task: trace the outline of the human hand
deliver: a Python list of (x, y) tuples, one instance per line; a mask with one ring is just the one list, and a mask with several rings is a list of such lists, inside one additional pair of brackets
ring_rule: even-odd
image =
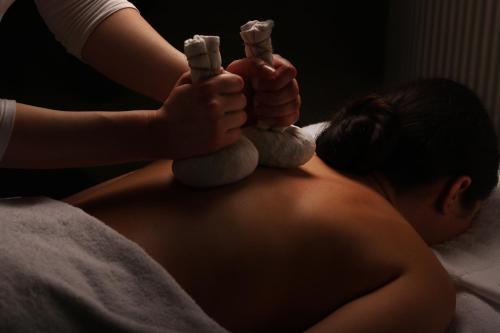
[(285, 127), (293, 124), (298, 120), (300, 113), (301, 98), (299, 92), (299, 87), (296, 79), (297, 71), (293, 65), (287, 60), (277, 54), (273, 55), (274, 68), (271, 67), (262, 60), (255, 58), (246, 58), (237, 60), (233, 62), (227, 67), (227, 71), (241, 76), (245, 81), (245, 93), (247, 100), (248, 124), (252, 126), (257, 120), (276, 127)]
[(241, 135), (241, 127), (248, 119), (245, 111), (246, 99), (243, 93), (244, 83), (240, 76), (226, 72), (208, 79), (196, 82), (191, 81), (190, 72), (186, 72), (181, 77), (163, 105), (154, 115), (150, 121), (150, 131), (152, 139), (153, 151), (155, 158), (181, 159), (209, 153), (220, 149), (237, 141)]

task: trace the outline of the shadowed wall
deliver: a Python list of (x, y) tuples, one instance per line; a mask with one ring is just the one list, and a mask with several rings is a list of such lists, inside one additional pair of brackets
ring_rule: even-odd
[(494, 0), (411, 0), (403, 1), (393, 0), (390, 4), (390, 17), (388, 27), (387, 82), (403, 82), (422, 77), (440, 77), (449, 78), (464, 83), (477, 93), (490, 113), (498, 131), (500, 127), (500, 1)]

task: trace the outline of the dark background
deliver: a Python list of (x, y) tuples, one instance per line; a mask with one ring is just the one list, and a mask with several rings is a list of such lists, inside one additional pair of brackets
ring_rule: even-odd
[[(212, 34), (221, 36), (221, 50), (224, 66), (233, 60), (244, 56), (244, 49), (238, 33), (240, 25), (251, 19), (274, 19), (275, 25), (272, 38), (275, 51), (291, 61), (297, 68), (303, 103), (300, 126), (323, 120), (350, 96), (366, 93), (383, 83), (388, 4), (388, 0), (366, 1), (332, 1), (328, 3), (311, 1), (290, 5), (268, 1), (238, 2), (211, 4), (200, 4), (189, 1), (178, 2), (155, 0), (132, 0), (146, 19), (176, 48), (182, 49), (183, 41), (195, 34)], [(66, 52), (54, 38), (41, 19), (32, 0), (17, 0), (9, 10), (0, 24), (0, 62), (2, 66), (0, 80), (0, 98), (14, 99), (19, 102), (62, 110), (111, 110), (157, 108), (157, 103), (111, 82)], [(45, 195), (60, 198), (99, 182), (138, 167), (145, 163), (135, 163), (124, 165), (106, 167), (41, 171), (0, 169), (0, 196), (25, 195)]]

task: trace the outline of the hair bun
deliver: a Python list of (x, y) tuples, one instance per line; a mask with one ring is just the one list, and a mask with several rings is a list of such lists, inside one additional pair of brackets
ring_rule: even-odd
[(398, 140), (398, 122), (390, 104), (380, 96), (373, 94), (351, 104), (334, 114), (329, 127), (324, 130), (317, 139), (317, 155), (327, 164), (341, 172), (357, 174), (365, 174), (383, 167), (393, 151)]

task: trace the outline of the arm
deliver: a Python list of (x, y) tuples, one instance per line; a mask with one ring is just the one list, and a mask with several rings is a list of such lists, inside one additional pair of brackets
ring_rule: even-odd
[(175, 159), (208, 153), (219, 149), (239, 139), (241, 126), (246, 121), (246, 115), (242, 110), (246, 103), (242, 90), (242, 79), (234, 75), (225, 74), (198, 84), (191, 84), (188, 74), (178, 78), (189, 69), (185, 57), (171, 46), (148, 25), (127, 0), (37, 0), (37, 5), (48, 26), (71, 53), (80, 56), (83, 47), (83, 58), (110, 77), (164, 103), (159, 110), (116, 112), (63, 112), (19, 104), (9, 144), (1, 161), (0, 167), (41, 168), (54, 168), (111, 164), (131, 161), (168, 158)]
[[(134, 90), (149, 96), (159, 101), (164, 101), (178, 78), (184, 72), (189, 70), (186, 57), (167, 42), (133, 9), (125, 9), (117, 12), (101, 23), (92, 33), (83, 48), (82, 55), (86, 62), (108, 77)], [(248, 87), (253, 86), (247, 93), (250, 98), (246, 109), (251, 118), (257, 117), (262, 120), (271, 122), (281, 126), (287, 126), (298, 121), (301, 102), (299, 92), (298, 84), (295, 79), (297, 72), (294, 66), (287, 60), (275, 54), (273, 61), (277, 71), (270, 70), (263, 65), (261, 60), (255, 59), (243, 59), (235, 61), (228, 66), (228, 71), (241, 76), (248, 81)], [(253, 105), (256, 100), (260, 106)]]
[(150, 145), (147, 141), (147, 124), (154, 111), (100, 112), (64, 112), (17, 103), (14, 127), (7, 149), (0, 165), (1, 167), (22, 168), (56, 168), (99, 165), (149, 159), (148, 149)]
[(338, 333), (359, 332), (390, 333), (405, 332), (410, 333), (429, 332), (444, 332), (454, 313), (455, 301), (455, 295), (453, 287), (446, 274), (437, 262), (424, 268), (411, 270), (406, 272), (386, 285), (343, 306), (307, 331), (307, 333), (325, 333), (334, 332)]
[(92, 33), (83, 47), (82, 56), (83, 60), (109, 78), (131, 89), (144, 94), (158, 101), (163, 102), (171, 91), (181, 74), (189, 70), (185, 56), (166, 41), (133, 9), (124, 9), (115, 13), (101, 23)]
[(167, 158), (183, 158), (217, 150), (238, 140), (240, 135), (240, 128), (246, 120), (246, 115), (243, 109), (246, 103), (245, 96), (241, 93), (243, 83), (240, 77), (230, 74), (223, 74), (202, 82), (191, 83), (189, 73), (185, 73), (161, 108), (157, 110), (127, 111), (119, 112), (65, 112), (36, 107), (18, 103), (10, 142), (0, 163), (0, 167), (29, 168), (57, 168), (111, 164), (131, 161)]
[(109, 78), (131, 89), (153, 98), (160, 102), (164, 101), (182, 73), (188, 70), (187, 62), (183, 54), (174, 48), (157, 33), (141, 16), (132, 4), (125, 0), (35, 0), (41, 15), (49, 28), (70, 53), (83, 60)]

